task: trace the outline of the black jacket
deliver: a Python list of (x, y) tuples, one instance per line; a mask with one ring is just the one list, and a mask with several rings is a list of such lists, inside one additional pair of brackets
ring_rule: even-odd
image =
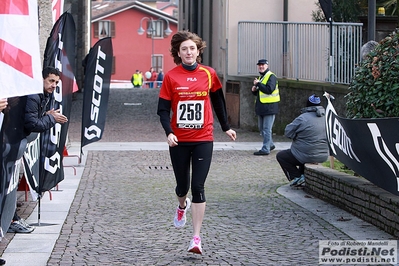
[(25, 130), (25, 134), (28, 135), (32, 132), (43, 132), (53, 127), (56, 123), (55, 118), (51, 115), (46, 115), (46, 113), (49, 109), (49, 102), (52, 96), (47, 94), (46, 95), (42, 94), (33, 94), (27, 96), (27, 101), (25, 109), (25, 124), (24, 128)]

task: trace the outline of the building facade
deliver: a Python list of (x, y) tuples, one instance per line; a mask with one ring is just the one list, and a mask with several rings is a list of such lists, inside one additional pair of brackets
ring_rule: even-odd
[(169, 14), (137, 1), (115, 1), (109, 2), (93, 3), (92, 9), (91, 30), (91, 42), (93, 45), (102, 38), (107, 37), (112, 37), (114, 60), (111, 82), (125, 81), (129, 81), (133, 73), (138, 70), (144, 74), (152, 67), (157, 73), (159, 69), (167, 71), (175, 66), (173, 59), (170, 55), (170, 41), (172, 36), (177, 30), (177, 19)]
[[(172, 68), (174, 64), (169, 52), (171, 34), (177, 31), (176, 1), (171, 1), (166, 7), (165, 3), (161, 6), (164, 11), (158, 9), (156, 1), (109, 1), (101, 0), (97, 1), (89, 0), (38, 0), (41, 56), (43, 57), (45, 46), (53, 25), (52, 16), (52, 8), (56, 2), (61, 2), (63, 10), (72, 14), (76, 27), (76, 59), (74, 63), (75, 75), (79, 88), (83, 89), (83, 82), (84, 76), (82, 62), (92, 46), (102, 37), (111, 36), (113, 42), (114, 60), (112, 80), (121, 80), (128, 81), (135, 70), (139, 69), (144, 73), (154, 66), (156, 70), (161, 68), (166, 71)], [(147, 32), (152, 20), (155, 27), (155, 37), (148, 34), (139, 35), (137, 31), (141, 27)], [(101, 35), (100, 24), (109, 26), (109, 30), (105, 35)], [(167, 37), (164, 32), (168, 25), (171, 32)]]
[[(238, 61), (237, 57), (238, 43), (238, 21), (271, 21), (312, 22), (312, 10), (316, 9), (315, 1), (301, 0), (253, 0), (245, 2), (238, 0), (181, 0), (179, 8), (179, 28), (189, 30), (197, 33), (207, 42), (208, 46), (204, 55), (204, 63), (210, 65), (216, 69), (220, 75), (224, 76), (237, 74), (237, 67)], [(255, 62), (259, 58), (253, 58)]]
[[(254, 97), (250, 90), (253, 79), (257, 74), (256, 61), (265, 55), (250, 55), (253, 61), (254, 75), (239, 75), (238, 70), (239, 58), (238, 54), (239, 48), (239, 22), (249, 21), (254, 22), (312, 22), (312, 10), (316, 9), (315, 1), (299, 0), (253, 0), (244, 2), (239, 0), (181, 0), (179, 4), (179, 28), (189, 30), (197, 33), (208, 43), (205, 50), (203, 63), (212, 66), (217, 72), (224, 86), (229, 121), (232, 126), (247, 129), (257, 129), (257, 121), (254, 112)], [(279, 83), (282, 100), (280, 105), (283, 112), (277, 116), (274, 126), (275, 132), (281, 133), (288, 121), (293, 121), (295, 108), (287, 108), (286, 103), (293, 100), (297, 102), (302, 101), (285, 94), (288, 90), (288, 86), (297, 88), (304, 85), (288, 84)], [(253, 36), (254, 45), (268, 45), (259, 43), (259, 36)], [(319, 91), (321, 87), (314, 86), (308, 91)], [(273, 72), (273, 66), (271, 62), (271, 69)], [(287, 85), (287, 89), (282, 88)]]

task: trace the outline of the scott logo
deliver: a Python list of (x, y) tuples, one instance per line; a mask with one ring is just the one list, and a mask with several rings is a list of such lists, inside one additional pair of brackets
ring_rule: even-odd
[(194, 77), (195, 78), (187, 78), (187, 81), (190, 81), (193, 82), (198, 80)]
[[(104, 67), (100, 64), (105, 62), (106, 58), (106, 54), (101, 50), (101, 46), (99, 46), (97, 52), (97, 57), (93, 87), (92, 96), (91, 110), (90, 117), (92, 124), (87, 128), (86, 126), (84, 129), (84, 135), (86, 139), (90, 140), (96, 137), (100, 139), (102, 132), (101, 127), (97, 126), (100, 113), (101, 109), (100, 110), (101, 102), (101, 97), (103, 89), (103, 80), (102, 76), (104, 73)], [(102, 60), (100, 63), (100, 58)]]

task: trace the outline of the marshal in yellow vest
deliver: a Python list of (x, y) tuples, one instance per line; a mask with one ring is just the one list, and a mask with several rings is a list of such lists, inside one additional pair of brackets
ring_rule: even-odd
[[(280, 101), (280, 98), (278, 86), (278, 80), (276, 83), (276, 89), (270, 94), (266, 94), (260, 91), (259, 92), (260, 102), (263, 103), (275, 103)], [(275, 74), (270, 71), (268, 71), (263, 77), (261, 81), (262, 84), (266, 84), (271, 75), (273, 75)]]

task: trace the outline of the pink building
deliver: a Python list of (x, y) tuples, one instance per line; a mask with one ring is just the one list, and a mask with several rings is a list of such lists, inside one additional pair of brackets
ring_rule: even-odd
[[(93, 0), (92, 6), (91, 35), (91, 47), (100, 39), (106, 37), (112, 37), (113, 51), (113, 66), (111, 82), (126, 81), (130, 81), (132, 74), (137, 70), (143, 71), (143, 76), (152, 66), (158, 73), (158, 69), (162, 69), (166, 72), (175, 66), (169, 51), (171, 36), (177, 32), (177, 19), (167, 13), (137, 1), (108, 1), (94, 2)], [(143, 35), (138, 35), (140, 31)]]

